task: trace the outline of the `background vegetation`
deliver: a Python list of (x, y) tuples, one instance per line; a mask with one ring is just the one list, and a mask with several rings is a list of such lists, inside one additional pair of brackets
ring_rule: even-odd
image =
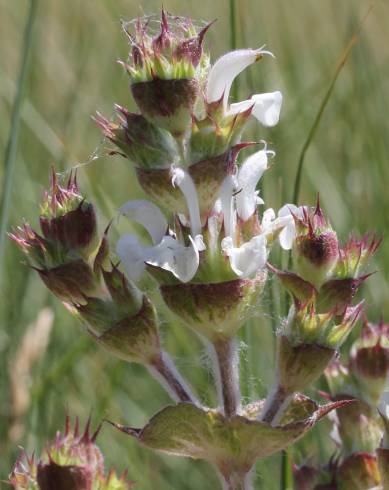
[[(108, 159), (101, 144), (99, 131), (89, 117), (96, 109), (110, 115), (114, 101), (133, 107), (126, 76), (115, 60), (127, 57), (127, 45), (118, 21), (160, 10), (160, 0), (38, 0), (35, 19), (16, 156), (13, 162), (13, 180), (6, 183), (3, 164), (0, 173), (0, 184), (11, 192), (3, 195), (3, 206), (9, 204), (8, 230), (24, 218), (36, 225), (38, 205), (52, 163), (64, 174), (78, 164), (83, 191), (98, 204), (103, 228), (122, 202), (142, 195), (129, 164), (118, 157)], [(0, 254), (0, 479), (6, 479), (20, 444), (31, 452), (62, 425), (66, 410), (84, 420), (91, 411), (96, 424), (104, 417), (136, 426), (141, 424), (169, 400), (157, 383), (150, 379), (142, 367), (130, 366), (106, 354), (89, 339), (57, 300), (50, 296), (34, 272), (23, 266), (20, 252), (6, 240), (2, 240)], [(252, 92), (282, 90), (285, 100), (281, 123), (270, 130), (252, 128), (253, 137), (268, 139), (277, 151), (275, 163), (261, 183), (267, 205), (275, 208), (291, 200), (298, 159), (304, 142), (335, 71), (337, 62), (368, 8), (366, 0), (328, 0), (312, 1), (258, 0), (214, 1), (164, 0), (165, 7), (173, 13), (204, 19), (219, 19), (208, 35), (208, 45), (214, 58), (233, 47), (257, 47), (265, 43), (276, 54), (276, 62), (267, 59), (241, 76), (234, 92), (244, 98)], [(387, 37), (389, 30), (389, 4), (377, 1), (339, 78), (306, 157), (300, 202), (314, 202), (317, 191), (342, 239), (353, 229), (358, 233), (374, 229), (383, 236), (389, 225), (389, 51)], [(212, 471), (204, 463), (157, 456), (105, 425), (99, 440), (109, 463), (120, 469), (128, 467), (130, 476), (138, 482), (138, 489), (215, 489), (218, 484)], [(263, 397), (272, 380), (274, 332), (284, 309), (275, 282), (261, 304), (263, 315), (246, 326), (242, 333), (242, 372), (245, 397)], [(28, 0), (0, 0), (0, 155), (5, 155), (11, 131), (11, 114), (23, 52), (23, 33), (29, 6)], [(196, 339), (166, 316), (162, 329), (168, 349), (174, 355), (181, 370), (187, 374), (205, 401), (212, 403), (211, 377), (204, 352)], [(379, 270), (364, 288), (368, 316), (373, 319), (389, 318), (389, 249), (385, 241), (372, 268)], [(326, 420), (299, 444), (293, 453), (298, 461), (318, 453), (329, 455), (334, 448), (328, 440), (330, 423)], [(279, 489), (280, 456), (276, 455), (257, 466), (257, 488)], [(55, 314), (52, 330), (50, 311)], [(286, 259), (273, 256), (275, 262)]]

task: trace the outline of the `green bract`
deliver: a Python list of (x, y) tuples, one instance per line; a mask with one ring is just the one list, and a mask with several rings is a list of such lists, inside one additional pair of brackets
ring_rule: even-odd
[(239, 415), (227, 419), (216, 410), (203, 409), (184, 403), (167, 407), (158, 413), (141, 429), (130, 428), (114, 424), (120, 430), (134, 437), (148, 448), (175, 455), (199, 459), (204, 459), (217, 467), (222, 474), (233, 469), (240, 474), (249, 471), (256, 460), (263, 458), (281, 450), (294, 442), (310, 429), (324, 416), (332, 410), (349, 402), (331, 403), (320, 408), (314, 403), (302, 398), (296, 400), (290, 411), (285, 417), (287, 423), (274, 427), (269, 424)]

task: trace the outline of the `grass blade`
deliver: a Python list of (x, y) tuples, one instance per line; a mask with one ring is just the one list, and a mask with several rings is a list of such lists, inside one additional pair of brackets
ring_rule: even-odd
[(333, 76), (329, 86), (320, 105), (317, 113), (302, 149), (299, 159), (297, 169), (294, 186), (293, 197), (291, 202), (297, 204), (301, 186), (301, 181), (302, 173), (305, 157), (316, 132), (325, 109), (329, 101), (338, 78), (342, 70), (345, 65), (352, 50), (358, 39), (359, 34), (365, 22), (373, 7), (374, 6), (370, 6), (357, 30), (351, 38), (343, 52), (338, 62)]
[(38, 0), (30, 0), (30, 5), (24, 32), (24, 37), (22, 47), (22, 53), (20, 69), (17, 85), (17, 90), (12, 109), (10, 132), (5, 152), (4, 167), (4, 175), (1, 204), (0, 225), (0, 279), (2, 276), (2, 268), (4, 257), (5, 239), (5, 235), (8, 224), (10, 204), (12, 193), (12, 187), (16, 153), (20, 124), (20, 116), (26, 81), (28, 72), (29, 60), (31, 51), (33, 31), (37, 10)]

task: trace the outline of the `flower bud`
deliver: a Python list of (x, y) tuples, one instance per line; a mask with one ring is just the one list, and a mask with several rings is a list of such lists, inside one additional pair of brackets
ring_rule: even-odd
[(332, 271), (331, 277), (323, 284), (319, 291), (318, 298), (318, 309), (321, 311), (327, 311), (332, 310), (338, 315), (342, 315), (347, 307), (351, 302), (361, 285), (371, 274), (361, 275), (372, 256), (380, 246), (381, 240), (365, 235), (361, 240), (357, 240), (353, 235), (344, 246), (339, 248), (339, 252), (336, 264)]
[(62, 248), (61, 253), (66, 253), (77, 254), (87, 260), (95, 252), (98, 245), (97, 229), (95, 212), (93, 206), (82, 197), (79, 191), (75, 174), (70, 176), (66, 187), (62, 188), (59, 184), (53, 169), (51, 180), (51, 189), (45, 192), (44, 198), (41, 205), (40, 222), (41, 229), (44, 239), (57, 248)]
[[(80, 202), (84, 202), (77, 192), (74, 179), (70, 180), (67, 190), (62, 189), (53, 176), (51, 193), (47, 193), (42, 208), (41, 224), (44, 237), (40, 236), (27, 225), (11, 236), (26, 254), (31, 264), (38, 272), (45, 285), (63, 302), (70, 312), (87, 325), (88, 332), (103, 346), (117, 356), (131, 362), (147, 363), (160, 356), (160, 349), (156, 313), (152, 304), (134, 285), (127, 280), (117, 267), (109, 264), (109, 250), (106, 230), (99, 247), (92, 255), (90, 251), (97, 237), (94, 217), (92, 226), (88, 220), (95, 213), (80, 214)], [(82, 232), (82, 221), (87, 221), (90, 225), (85, 224), (85, 236)]]
[(160, 24), (161, 29), (158, 35), (152, 36), (150, 18), (138, 19), (133, 34), (126, 31), (132, 45), (131, 59), (129, 63), (122, 63), (130, 77), (132, 94), (143, 115), (153, 123), (168, 130), (176, 137), (181, 138), (190, 129), (192, 113), (199, 94), (200, 84), (206, 72), (209, 61), (202, 48), (204, 36), (210, 25), (206, 26), (198, 32), (189, 19), (169, 17), (163, 9)]
[(336, 428), (341, 440), (342, 448), (344, 454), (350, 454), (357, 451), (373, 452), (377, 446), (381, 438), (382, 431), (376, 413), (376, 409), (367, 402), (363, 392), (360, 388), (358, 379), (354, 375), (348, 367), (342, 365), (339, 361), (334, 361), (325, 371), (325, 375), (331, 391), (332, 399), (337, 400), (349, 399), (351, 397), (355, 398), (355, 402), (347, 406), (337, 414)]
[(376, 457), (372, 454), (364, 452), (358, 452), (351, 455), (341, 464), (337, 470), (336, 481), (338, 490), (361, 490), (372, 489), (378, 486), (380, 482)]
[[(324, 216), (318, 202), (314, 210), (305, 206), (297, 207), (291, 204), (285, 205), (279, 211), (275, 223), (282, 221), (285, 225), (279, 235), (280, 245), (287, 250), (292, 249), (292, 255), (297, 278), (301, 278), (300, 285), (294, 277), (294, 288), (298, 291), (305, 283), (310, 284), (315, 291), (316, 299), (316, 312), (321, 313), (332, 312), (335, 316), (344, 315), (359, 287), (371, 274), (359, 275), (364, 270), (369, 260), (379, 247), (381, 241), (374, 237), (370, 240), (367, 235), (360, 240), (356, 240), (353, 236), (344, 247), (340, 247), (335, 233)], [(292, 295), (296, 296), (296, 291), (291, 290), (290, 279), (286, 285)]]
[(287, 319), (278, 337), (277, 352), (277, 383), (285, 394), (290, 394), (305, 389), (319, 377), (336, 353), (336, 351), (343, 342), (353, 327), (360, 314), (360, 305), (349, 309), (343, 318), (340, 324), (334, 324), (333, 315), (329, 314), (324, 315), (315, 313), (314, 305), (309, 303), (304, 306), (292, 306)]
[[(363, 401), (358, 400), (349, 406), (345, 407), (345, 410), (338, 413), (338, 418), (339, 424), (338, 429), (342, 442), (344, 454), (350, 454), (357, 451), (364, 451), (372, 453), (378, 445), (382, 435), (382, 429), (377, 419), (375, 410)], [(347, 395), (335, 397), (339, 399), (347, 398)]]
[(300, 466), (294, 466), (293, 468), (294, 490), (316, 490), (317, 486), (316, 485), (318, 479), (319, 469), (305, 465)]
[(98, 297), (85, 297), (85, 301), (81, 304), (74, 303), (71, 309), (75, 315), (87, 324), (88, 331), (99, 344), (116, 356), (127, 361), (147, 364), (160, 355), (160, 344), (157, 326), (157, 318), (155, 310), (149, 299), (127, 280), (123, 274), (114, 266), (111, 271), (102, 271), (105, 285), (109, 293)]
[(351, 358), (350, 365), (351, 369), (354, 374), (364, 398), (374, 406), (378, 405), (387, 382), (389, 370), (389, 325), (382, 322), (376, 325), (366, 322), (362, 333), (362, 337), (354, 343), (351, 352)]
[(87, 203), (79, 193), (75, 177), (70, 176), (66, 189), (60, 186), (53, 170), (50, 191), (46, 192), (41, 208), (40, 222), (42, 235), (40, 235), (32, 229), (30, 225), (25, 224), (14, 232), (10, 236), (25, 254), (30, 264), (40, 275), (43, 281), (52, 292), (63, 301), (82, 302), (85, 295), (94, 294), (98, 286), (98, 282), (90, 265), (98, 246), (98, 239), (95, 213), (92, 205)]
[[(361, 314), (363, 302), (353, 307), (348, 307), (344, 315), (340, 319), (331, 312), (324, 314), (317, 314), (314, 303), (310, 302), (305, 305), (299, 306), (292, 306), (284, 326), (284, 332), (293, 344), (314, 344), (334, 350), (338, 349), (346, 339), (358, 320)], [(339, 324), (334, 322), (339, 320)]]
[(302, 217), (293, 216), (296, 222), (296, 237), (292, 253), (296, 272), (305, 280), (309, 281), (318, 289), (332, 272), (338, 258), (338, 242), (336, 234), (332, 229), (323, 214), (318, 201), (315, 210), (304, 207)]
[(111, 122), (98, 113), (95, 118), (96, 123), (100, 126), (104, 135), (117, 147), (119, 152), (132, 161), (137, 168), (149, 169), (158, 168), (167, 168), (178, 161), (179, 157), (178, 152), (178, 148), (176, 142), (169, 132), (154, 125), (141, 115), (132, 113), (123, 107), (116, 106), (118, 117), (118, 122)]
[(334, 272), (335, 275), (341, 278), (349, 277), (356, 278), (365, 270), (371, 258), (376, 252), (381, 244), (382, 239), (366, 234), (359, 240), (352, 234), (347, 242), (339, 251), (339, 259)]
[(104, 469), (104, 459), (95, 442), (100, 429), (100, 426), (92, 436), (89, 432), (90, 421), (88, 421), (84, 432), (81, 436), (78, 431), (78, 421), (72, 433), (70, 429), (69, 418), (66, 418), (66, 430), (63, 435), (58, 432), (54, 441), (48, 445), (45, 452), (40, 460), (36, 461), (34, 456), (30, 458), (24, 454), (18, 459), (11, 473), (9, 483), (17, 490), (67, 490), (91, 490), (95, 488), (101, 490), (127, 490), (132, 487), (132, 483), (126, 481), (125, 476), (117, 477), (112, 470), (106, 475)]

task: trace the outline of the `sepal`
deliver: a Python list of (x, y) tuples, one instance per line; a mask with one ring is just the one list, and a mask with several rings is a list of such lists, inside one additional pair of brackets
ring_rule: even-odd
[(320, 289), (317, 301), (318, 310), (322, 312), (332, 311), (337, 315), (343, 315), (346, 309), (351, 303), (358, 290), (361, 285), (370, 275), (370, 274), (357, 278), (331, 279), (325, 282)]
[(338, 349), (342, 345), (360, 317), (362, 311), (363, 301), (357, 305), (352, 307), (348, 307), (342, 317), (335, 316), (334, 312), (321, 313), (317, 313), (316, 308), (314, 303), (308, 303), (302, 306), (292, 306), (283, 328), (284, 335), (295, 345), (302, 344), (314, 344), (334, 350)]
[(199, 92), (198, 82), (195, 78), (167, 79), (154, 78), (153, 80), (131, 84), (131, 89), (134, 99), (141, 112), (149, 121), (158, 126), (169, 131), (172, 135), (179, 139), (183, 138), (191, 127), (192, 118), (192, 114)]
[(320, 376), (335, 354), (335, 350), (331, 348), (314, 343), (300, 343), (293, 345), (290, 341), (287, 336), (283, 335), (278, 338), (277, 361), (277, 375), (280, 386), (288, 393), (305, 390), (310, 385)]
[(298, 275), (292, 272), (282, 271), (276, 268), (269, 263), (268, 262), (268, 267), (272, 273), (274, 273), (292, 296), (296, 308), (301, 309), (303, 308), (314, 299), (315, 295), (317, 295), (317, 291), (315, 287), (309, 282), (303, 279)]
[[(115, 316), (108, 313), (106, 320), (104, 331), (98, 333), (95, 328), (91, 327), (89, 331), (96, 341), (112, 354), (126, 361), (144, 364), (149, 364), (152, 360), (160, 355), (160, 341), (158, 333), (156, 312), (153, 306), (148, 299), (144, 296), (142, 308), (134, 315), (115, 320)], [(89, 301), (87, 307), (83, 306), (77, 307), (77, 311), (83, 319), (94, 326), (93, 321), (88, 313)], [(92, 308), (94, 302), (92, 298)]]
[(339, 249), (339, 259), (334, 270), (334, 274), (340, 278), (350, 277), (357, 278), (361, 275), (366, 268), (373, 255), (376, 253), (382, 242), (382, 238), (378, 238), (374, 235), (367, 234), (358, 239), (352, 234), (344, 246)]
[[(237, 155), (240, 150), (249, 145), (247, 144), (242, 144), (234, 147), (222, 154), (191, 164), (186, 170), (192, 180), (196, 188), (202, 221), (203, 225), (210, 213), (219, 193), (221, 185), (226, 176), (233, 173)], [(173, 180), (175, 168), (173, 166), (163, 169), (154, 169), (136, 168), (136, 172), (138, 180), (145, 193), (155, 200), (164, 208), (179, 214), (188, 215), (187, 203), (184, 195), (178, 187), (173, 185)]]
[(116, 106), (118, 118), (118, 122), (111, 122), (98, 112), (94, 118), (95, 122), (99, 125), (102, 130), (104, 136), (110, 140), (117, 148), (119, 153), (131, 160), (136, 167), (145, 168), (168, 168), (172, 163), (176, 163), (179, 159), (179, 152), (176, 142), (169, 132), (157, 127), (140, 114), (131, 113), (125, 108), (120, 106)]
[(260, 273), (255, 279), (238, 279), (226, 282), (206, 284), (195, 284), (165, 285), (160, 288), (162, 296), (169, 309), (179, 317), (188, 327), (212, 341), (232, 338), (240, 327), (252, 314), (253, 306), (257, 304), (265, 282), (266, 275)]

